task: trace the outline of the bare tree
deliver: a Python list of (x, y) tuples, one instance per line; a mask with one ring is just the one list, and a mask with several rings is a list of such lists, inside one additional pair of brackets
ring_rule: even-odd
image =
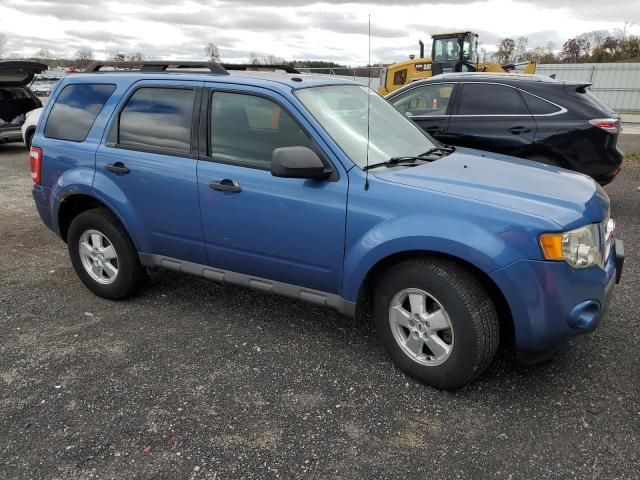
[(75, 64), (76, 68), (84, 69), (92, 63), (94, 59), (94, 55), (92, 50), (88, 48), (84, 49), (81, 49), (76, 52)]
[(205, 47), (204, 49), (206, 53), (207, 56), (211, 62), (215, 62), (219, 63), (221, 60), (220, 53), (218, 48), (213, 42), (209, 42)]
[(35, 52), (34, 55), (35, 58), (49, 60), (54, 58), (53, 54), (49, 49), (45, 48), (41, 48)]
[(253, 65), (259, 65), (261, 61), (260, 60), (260, 59), (255, 52), (250, 52), (249, 57), (249, 63)]
[(117, 62), (123, 62), (127, 60), (127, 58), (126, 53), (114, 51), (116, 52), (111, 52), (108, 56), (107, 60)]
[(521, 36), (517, 38), (512, 60), (516, 62), (525, 60), (528, 44), (528, 37)]
[(0, 59), (2, 56), (3, 49), (7, 41), (7, 38), (5, 34), (1, 33), (0, 34)]
[(499, 62), (504, 63), (510, 63), (512, 59), (516, 46), (515, 41), (510, 38), (503, 38), (498, 42), (496, 56)]
[(140, 52), (131, 52), (133, 53), (128, 53), (126, 56), (126, 60), (132, 62), (141, 62), (145, 60), (145, 56), (144, 53)]

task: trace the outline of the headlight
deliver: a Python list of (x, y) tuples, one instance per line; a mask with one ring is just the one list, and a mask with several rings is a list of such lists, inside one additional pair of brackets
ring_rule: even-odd
[(571, 267), (579, 269), (588, 268), (601, 263), (601, 253), (599, 249), (599, 239), (598, 227), (595, 223), (566, 232), (560, 233), (548, 233), (540, 236), (540, 245), (544, 256), (546, 260), (566, 261)]

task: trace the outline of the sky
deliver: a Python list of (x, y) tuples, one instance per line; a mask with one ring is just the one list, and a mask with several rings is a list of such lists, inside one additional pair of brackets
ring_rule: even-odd
[(404, 59), (410, 54), (418, 52), (418, 39), (430, 45), (430, 34), (456, 30), (471, 30), (480, 33), (480, 46), (492, 51), (500, 38), (526, 36), (530, 47), (545, 46), (552, 41), (558, 50), (566, 39), (589, 30), (614, 30), (629, 22), (631, 33), (640, 34), (640, 0), (488, 0), (484, 1), (450, 0), (446, 3), (392, 0), (347, 1), (269, 0), (258, 2), (243, 0), (197, 1), (183, 0), (0, 0), (0, 30), (7, 38), (2, 56), (29, 56), (42, 47), (60, 56), (72, 58), (76, 50), (90, 48), (99, 60), (112, 52), (142, 52), (157, 59), (206, 59), (204, 47), (210, 41), (218, 46), (224, 61), (246, 61), (251, 51), (260, 56), (272, 54), (287, 59), (329, 60), (349, 65), (366, 64), (368, 57), (368, 19), (371, 15), (371, 61), (387, 63)]

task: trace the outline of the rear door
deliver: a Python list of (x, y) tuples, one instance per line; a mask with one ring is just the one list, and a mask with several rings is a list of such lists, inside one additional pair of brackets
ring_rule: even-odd
[(455, 83), (430, 83), (416, 86), (405, 91), (389, 100), (400, 112), (415, 122), (424, 130), (440, 141), (447, 143), (447, 133), (455, 90)]
[(142, 253), (160, 255), (202, 264), (206, 263), (202, 234), (197, 186), (197, 155), (192, 137), (197, 116), (195, 106), (199, 101), (203, 82), (147, 80), (135, 84), (125, 95), (112, 118), (106, 142), (99, 147), (96, 156), (96, 171), (94, 186), (98, 192), (107, 192), (112, 202), (117, 202), (116, 209), (137, 241)]
[(460, 146), (506, 154), (517, 155), (528, 148), (534, 140), (536, 132), (536, 124), (534, 119), (516, 88), (504, 84), (472, 82), (459, 84), (460, 91), (456, 95), (454, 110), (450, 118), (447, 134), (448, 143)]

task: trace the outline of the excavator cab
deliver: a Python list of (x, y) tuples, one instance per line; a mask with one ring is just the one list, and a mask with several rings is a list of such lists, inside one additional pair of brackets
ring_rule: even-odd
[(473, 72), (477, 71), (478, 65), (478, 56), (477, 52), (478, 34), (468, 31), (455, 33), (437, 34), (432, 36), (432, 71), (434, 75), (442, 73), (457, 72)]

